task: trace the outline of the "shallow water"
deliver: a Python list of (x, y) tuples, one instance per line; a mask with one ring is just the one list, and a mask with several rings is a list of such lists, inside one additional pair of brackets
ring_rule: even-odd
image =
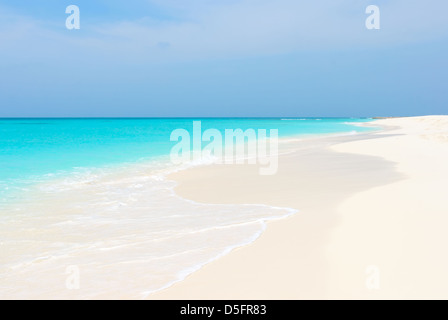
[[(97, 120), (1, 120), (2, 131), (10, 133), (2, 136), (0, 162), (4, 165), (0, 175), (4, 191), (0, 214), (0, 298), (144, 298), (150, 293), (166, 287), (234, 248), (254, 241), (264, 229), (266, 221), (285, 217), (295, 213), (293, 209), (256, 205), (219, 205), (201, 204), (178, 197), (174, 192), (175, 183), (165, 177), (170, 173), (194, 165), (174, 166), (165, 155), (173, 144), (169, 140), (170, 129), (191, 126), (192, 119), (174, 120), (168, 124), (160, 119)], [(346, 124), (357, 120), (349, 119), (327, 120), (231, 119), (221, 120), (203, 120), (204, 128), (274, 128), (278, 126), (281, 137), (299, 137), (314, 134), (339, 133), (366, 130)], [(74, 275), (79, 282), (79, 289), (69, 290)], [(299, 123), (325, 123), (317, 128), (312, 124), (304, 126), (294, 124)]]

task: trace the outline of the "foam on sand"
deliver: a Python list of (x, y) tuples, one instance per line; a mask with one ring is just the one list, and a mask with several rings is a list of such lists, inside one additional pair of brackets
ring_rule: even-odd
[[(10, 206), (1, 217), (0, 232), (2, 236), (0, 259), (1, 298), (115, 298), (141, 298), (181, 280), (204, 265), (240, 246), (253, 242), (265, 228), (266, 221), (286, 217), (296, 212), (295, 210), (262, 205), (213, 205), (203, 204), (181, 198), (173, 192), (176, 183), (165, 178), (166, 174), (180, 169), (169, 169), (147, 164), (129, 167), (118, 170), (92, 170), (45, 182), (35, 187), (21, 203)], [(67, 270), (71, 265), (79, 269), (80, 290), (66, 289)]]

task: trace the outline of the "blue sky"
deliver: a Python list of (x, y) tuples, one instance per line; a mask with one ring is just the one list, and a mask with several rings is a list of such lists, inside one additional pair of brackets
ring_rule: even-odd
[[(417, 1), (413, 0), (322, 0), (310, 1), (288, 0), (114, 0), (23, 0), (0, 2), (0, 117), (50, 117), (145, 116), (150, 117), (171, 116), (388, 116), (448, 113), (448, 2), (444, 0)], [(81, 30), (65, 29), (65, 8), (71, 4), (79, 5), (81, 15)], [(365, 9), (370, 4), (378, 5), (381, 11), (381, 30), (367, 30), (364, 23), (367, 16)]]

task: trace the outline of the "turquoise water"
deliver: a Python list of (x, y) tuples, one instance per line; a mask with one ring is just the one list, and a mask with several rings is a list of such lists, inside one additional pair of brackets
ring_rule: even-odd
[[(372, 129), (349, 124), (371, 121), (367, 119), (18, 119), (4, 120), (0, 122), (0, 184), (1, 188), (0, 215), (0, 279), (0, 298), (68, 298), (83, 299), (128, 297), (143, 298), (178, 281), (210, 262), (238, 247), (251, 243), (265, 230), (267, 221), (285, 218), (296, 213), (297, 209), (276, 207), (260, 204), (210, 204), (198, 203), (178, 196), (175, 191), (176, 182), (166, 177), (177, 168), (167, 156), (176, 142), (169, 141), (172, 130), (183, 128), (192, 133), (193, 120), (201, 120), (202, 130), (214, 128), (224, 134), (224, 129), (278, 129), (280, 138), (327, 134), (360, 132)], [(78, 267), (82, 275), (80, 290), (66, 290), (66, 269), (71, 266)]]
[(169, 154), (171, 149), (177, 143), (169, 141), (172, 130), (182, 128), (192, 133), (193, 121), (201, 121), (202, 131), (212, 128), (217, 129), (223, 133), (225, 129), (278, 129), (279, 137), (288, 137), (308, 135), (367, 131), (372, 129), (349, 125), (355, 123), (371, 121), (370, 119), (336, 118), (284, 118), (280, 119), (252, 118), (247, 119), (235, 118), (218, 119), (214, 118), (180, 119), (108, 119), (0, 119), (0, 196), (4, 199), (13, 192), (21, 189), (29, 184), (84, 168), (96, 168), (106, 166), (112, 166), (146, 160)]
[(170, 141), (170, 133), (177, 128), (182, 128), (192, 132), (192, 120), (201, 120), (203, 130), (214, 128), (222, 132), (226, 129), (278, 129), (280, 137), (298, 136), (308, 134), (325, 134), (355, 131), (359, 132), (369, 130), (368, 128), (354, 127), (346, 123), (371, 121), (367, 119), (324, 119), (309, 118), (305, 119), (151, 119), (0, 119), (0, 183), (4, 185), (24, 179), (46, 175), (81, 167), (98, 167), (142, 160), (168, 154), (175, 143)]

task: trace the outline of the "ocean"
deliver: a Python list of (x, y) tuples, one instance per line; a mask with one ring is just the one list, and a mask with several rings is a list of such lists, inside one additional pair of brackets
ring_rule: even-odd
[(111, 119), (0, 119), (0, 298), (56, 297), (61, 298), (93, 298), (112, 297), (143, 298), (182, 279), (202, 266), (238, 247), (253, 241), (262, 233), (268, 220), (283, 218), (296, 213), (293, 209), (272, 207), (261, 204), (233, 205), (200, 204), (177, 196), (174, 190), (176, 183), (166, 178), (169, 173), (206, 163), (197, 162), (177, 165), (170, 162), (169, 154), (176, 142), (170, 141), (170, 134), (177, 129), (184, 129), (193, 134), (193, 121), (200, 121), (203, 130), (215, 129), (223, 133), (227, 129), (277, 129), (280, 139), (301, 139), (320, 135), (351, 134), (374, 129), (357, 125), (372, 119), (336, 118), (253, 118)]

